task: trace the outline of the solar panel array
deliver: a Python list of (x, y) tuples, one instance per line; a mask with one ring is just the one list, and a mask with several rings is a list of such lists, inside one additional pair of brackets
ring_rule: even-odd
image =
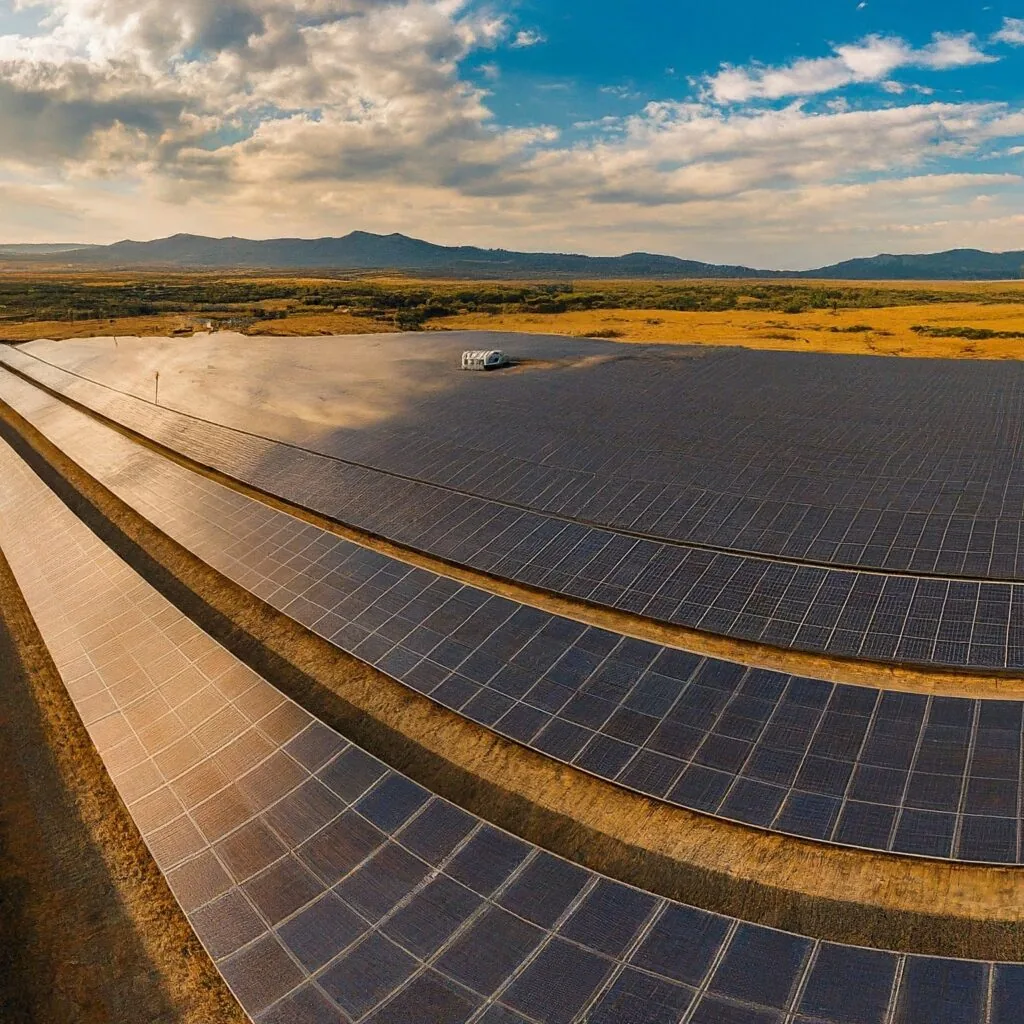
[(258, 1024), (431, 1023), (538, 1024), (677, 1024), (915, 1024), (923, 1020), (992, 1024), (1015, 1022), (1024, 992), (1024, 966), (887, 953), (818, 941), (703, 912), (605, 879), (502, 832), (424, 790), (309, 716), (204, 634), (112, 553), (0, 441), (0, 541), (72, 698), (116, 786), (189, 920), (244, 1008)]
[(1018, 368), (968, 362), (904, 361), (742, 351), (657, 350), (558, 376), (527, 374), (490, 389), (468, 386), (420, 406), (397, 424), (344, 432), (312, 443), (320, 450), (477, 494), (623, 530), (737, 550), (888, 570), (1024, 579), (1024, 478), (1019, 424), (1024, 414), (1024, 374)]
[(564, 762), (670, 803), (779, 832), (870, 849), (979, 862), (1021, 863), (1024, 702), (932, 697), (830, 683), (754, 669), (623, 637), (515, 603), (355, 545), (191, 472), (138, 445), (20, 381), (0, 382), (0, 395), (128, 504), (217, 569), (334, 644), (460, 714)]
[[(381, 423), (303, 439), (302, 443), (332, 454), (486, 497), (594, 523), (671, 539), (835, 564), (957, 576), (1024, 579), (1024, 550), (1020, 532), (1024, 514), (1024, 369), (1010, 362), (914, 360), (660, 346), (644, 349), (550, 338), (492, 337), (486, 343), (532, 358), (598, 357), (587, 367), (503, 375), (486, 382), (465, 381), (456, 371), (458, 351), (472, 341), (462, 336), (428, 335), (375, 341), (373, 361), (396, 349), (414, 368), (388, 362), (397, 412)], [(342, 343), (333, 356), (338, 377), (366, 375), (366, 354)], [(401, 378), (410, 373), (432, 376), (440, 387), (419, 395)], [(259, 409), (235, 424), (262, 432)], [(59, 347), (46, 355), (60, 362)]]
[(203, 464), (340, 521), (479, 570), (602, 605), (709, 632), (784, 647), (874, 660), (986, 669), (1024, 669), (1024, 585), (840, 570), (724, 553), (630, 537), (394, 477), (163, 409), (84, 381), (9, 349), (0, 358), (49, 386)]
[(731, 350), (702, 354), (702, 358), (621, 359), (557, 381), (530, 374), (502, 385), (499, 402), (482, 388), (460, 388), (457, 402), (447, 400), (400, 427), (344, 432), (323, 446), (329, 452), (489, 497), (611, 527), (736, 550), (889, 570), (1024, 579), (1024, 479), (1020, 423), (1024, 415), (1024, 374), (1019, 368), (969, 362), (900, 361)]

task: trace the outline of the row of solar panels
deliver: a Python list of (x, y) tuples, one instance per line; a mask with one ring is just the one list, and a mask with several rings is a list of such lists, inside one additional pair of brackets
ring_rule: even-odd
[[(312, 436), (300, 442), (320, 451), (489, 498), (592, 523), (682, 541), (844, 565), (959, 576), (1024, 579), (1020, 525), (1024, 517), (1024, 464), (1016, 425), (1024, 414), (1024, 379), (1017, 368), (967, 362), (910, 364), (771, 353), (703, 353), (699, 359), (625, 358), (577, 370), (522, 374), (487, 386), (445, 379), (445, 389), (418, 396), (409, 382), (395, 382), (398, 411), (382, 423)], [(414, 346), (418, 366), (429, 376), (425, 353), (446, 351), (447, 337), (432, 335), (414, 340), (389, 339), (386, 347)], [(344, 346), (337, 354), (338, 373), (358, 372), (361, 355)], [(265, 427), (256, 411), (234, 410), (235, 423), (261, 433)], [(63, 351), (55, 348), (45, 355), (59, 362)]]
[(628, 537), (408, 481), (176, 413), (103, 388), (42, 364), (16, 350), (7, 350), (0, 358), (46, 385), (187, 456), (252, 485), (343, 522), (446, 559), (523, 583), (670, 623), (770, 645), (878, 661), (986, 669), (1024, 669), (1024, 586), (828, 569), (729, 554)]
[(1005, 1024), (1017, 1020), (1024, 993), (1024, 966), (906, 955), (818, 941), (703, 912), (603, 878), (502, 832), (427, 792), (319, 723), (232, 657), (117, 558), (0, 441), (0, 542), (70, 693), (124, 801), (181, 906), (239, 1001), (257, 1024), (458, 1024), (633, 1024), (919, 1024), (923, 1021)]
[[(876, 409), (859, 408), (862, 423), (846, 424), (848, 435), (832, 439), (841, 452), (818, 448), (797, 454), (787, 448), (806, 446), (807, 420), (763, 423), (767, 429), (752, 432), (720, 413), (692, 429), (696, 435), (689, 445), (651, 451), (630, 432), (616, 445), (577, 388), (586, 388), (589, 374), (576, 374), (561, 394), (536, 395), (537, 377), (503, 383), (500, 403), (488, 391), (464, 392), (404, 427), (382, 426), (309, 437), (304, 447), (484, 497), (618, 530), (689, 543), (857, 567), (999, 579), (1024, 579), (1024, 477), (1011, 440), (1004, 451), (989, 449), (983, 457), (965, 458), (961, 448), (936, 455), (934, 430), (925, 436), (923, 450), (907, 451), (923, 439), (886, 436), (881, 451), (870, 452), (850, 437), (878, 425)], [(537, 409), (557, 406), (562, 437), (552, 430), (536, 437)], [(731, 376), (710, 384), (716, 397), (726, 388), (743, 391), (748, 381)], [(789, 447), (771, 428), (795, 431)], [(572, 430), (573, 406), (583, 410), (583, 421)], [(615, 396), (638, 393), (622, 381)], [(636, 416), (634, 403), (624, 403), (623, 415)], [(965, 444), (964, 430), (956, 431), (957, 444)], [(832, 424), (833, 408), (822, 419)]]
[(830, 683), (759, 670), (626, 638), (493, 596), (346, 541), (168, 461), (21, 381), (0, 378), (0, 396), (141, 514), (212, 566), (327, 640), (462, 715), (559, 760), (667, 802), (782, 833), (877, 850), (978, 862), (1021, 863), (1024, 702), (932, 697)]

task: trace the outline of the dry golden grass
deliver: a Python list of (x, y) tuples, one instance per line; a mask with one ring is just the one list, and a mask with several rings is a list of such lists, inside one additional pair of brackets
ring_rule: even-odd
[[(509, 291), (537, 289), (541, 282), (520, 280), (490, 281), (419, 278), (397, 274), (321, 274), (275, 272), (81, 271), (6, 266), (4, 281), (67, 285), (78, 292), (83, 315), (92, 302), (80, 293), (156, 284), (194, 296), (191, 312), (71, 322), (64, 320), (17, 323), (0, 319), (0, 342), (103, 336), (163, 336), (207, 330), (207, 323), (250, 335), (305, 336), (392, 332), (393, 305), (372, 310), (374, 316), (352, 316), (347, 300), (340, 298), (335, 308), (306, 305), (301, 297), (231, 299), (217, 290), (274, 288), (324, 290), (356, 282), (421, 303), (425, 294), (464, 314), (426, 321), (429, 329), (488, 329), (589, 336), (599, 334), (627, 342), (659, 343), (684, 342), (781, 350), (907, 356), (1001, 359), (1022, 357), (1024, 339), (923, 338), (910, 331), (911, 326), (959, 326), (1015, 331), (1024, 329), (1024, 282), (859, 282), (798, 280), (742, 281), (579, 280), (559, 285), (577, 298), (589, 296), (624, 308), (549, 314), (493, 311), (526, 307)], [(821, 306), (821, 294), (836, 296), (842, 309), (833, 315), (828, 308), (793, 314), (750, 309), (751, 305)], [(681, 297), (714, 307), (719, 297), (738, 306), (727, 312), (691, 312), (634, 306), (677, 306)], [(290, 313), (284, 320), (251, 317), (258, 306), (269, 313)], [(863, 325), (872, 330), (845, 334), (841, 329)], [(492, 312), (472, 312), (478, 302)]]
[[(1024, 332), (1024, 305), (955, 302), (874, 309), (841, 309), (835, 313), (820, 310), (796, 314), (736, 310), (724, 312), (684, 312), (668, 310), (601, 310), (555, 314), (468, 314), (431, 320), (429, 330), (485, 330), (559, 334), (582, 337), (606, 335), (625, 343), (682, 343), (789, 351), (945, 358), (1024, 359), (1024, 339), (973, 340), (922, 336), (910, 330), (914, 325), (941, 328), (959, 327)], [(0, 325), (0, 341), (22, 342), (43, 338), (58, 340), (103, 336), (155, 337), (204, 330), (205, 318), (200, 315), (171, 314), (110, 320), (56, 321)], [(379, 321), (342, 312), (297, 313), (283, 320), (258, 320), (242, 330), (244, 334), (294, 337), (391, 333), (395, 328)], [(869, 332), (843, 333), (846, 328), (868, 326)]]
[[(18, 324), (0, 324), (0, 341), (24, 342), (41, 339), (59, 340), (96, 337), (165, 337), (180, 333), (192, 334), (205, 331), (206, 317), (200, 314), (168, 314), (152, 316), (98, 320), (33, 322)], [(329, 335), (350, 335), (391, 332), (396, 329), (371, 319), (340, 313), (298, 314), (285, 320), (259, 320), (239, 331), (247, 335), (294, 337)], [(268, 308), (274, 308), (272, 303), (263, 303)]]
[(396, 328), (367, 317), (359, 317), (342, 313), (315, 313), (311, 314), (298, 314), (283, 320), (273, 320), (259, 321), (242, 333), (250, 335), (285, 337), (295, 337), (349, 335), (388, 333), (394, 332)]
[[(1024, 305), (952, 302), (873, 309), (841, 309), (837, 312), (819, 310), (795, 314), (756, 311), (694, 312), (619, 309), (553, 314), (462, 315), (430, 321), (431, 330), (488, 330), (559, 334), (585, 337), (614, 332), (614, 340), (647, 344), (680, 343), (789, 351), (945, 358), (1024, 359), (1024, 339), (992, 339), (972, 342), (962, 338), (939, 338), (920, 336), (910, 329), (918, 325), (940, 328), (960, 327), (1024, 332)], [(868, 326), (869, 332), (843, 333), (846, 328)]]
[(48, 321), (11, 324), (0, 324), (0, 341), (26, 342), (43, 338), (58, 340), (77, 338), (117, 336), (158, 337), (169, 336), (179, 331), (192, 330), (198, 318), (188, 315), (168, 314), (150, 316), (113, 319), (69, 321)]

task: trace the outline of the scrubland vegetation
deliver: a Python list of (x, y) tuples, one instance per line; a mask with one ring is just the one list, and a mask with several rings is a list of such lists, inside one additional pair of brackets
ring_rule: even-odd
[(957, 355), (1017, 358), (1024, 331), (1024, 283), (864, 283), (785, 281), (598, 281), (556, 282), (424, 281), (401, 277), (292, 277), (244, 274), (48, 274), (12, 272), (0, 277), (0, 340), (18, 341), (109, 334), (183, 334), (223, 328), (249, 334), (300, 335), (369, 333), (394, 330), (469, 329), (522, 330), (646, 342), (679, 341), (807, 350), (905, 355)]

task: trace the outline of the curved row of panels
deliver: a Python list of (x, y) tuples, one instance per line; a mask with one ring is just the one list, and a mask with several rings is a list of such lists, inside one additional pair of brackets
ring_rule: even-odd
[[(957, 576), (1024, 579), (1024, 477), (1019, 423), (1024, 415), (1024, 370), (1013, 364), (971, 361), (914, 360), (666, 346), (646, 348), (556, 337), (433, 334), (332, 342), (329, 356), (300, 341), (269, 357), (281, 396), (297, 360), (309, 356), (345, 386), (323, 394), (337, 405), (371, 379), (390, 413), (368, 426), (347, 427), (343, 411), (328, 432), (278, 420), (274, 435), (330, 454), (488, 498), (599, 525), (679, 541), (835, 564)], [(122, 388), (140, 380), (139, 368), (157, 346), (136, 346), (124, 360), (94, 344), (84, 366), (72, 345), (33, 345), (42, 356)], [(519, 359), (544, 361), (544, 368), (470, 380), (456, 371), (462, 348), (503, 348)], [(264, 409), (223, 403), (212, 416), (227, 424), (266, 433)], [(186, 410), (211, 415), (198, 388)], [(186, 370), (211, 362), (203, 351)]]
[(298, 1024), (414, 1022), (649, 1024), (917, 1024), (922, 1021), (1006, 1024), (1016, 1020), (1024, 991), (1024, 966), (906, 955), (821, 942), (707, 913), (621, 885), (539, 850), (438, 799), (317, 722), (216, 644), (114, 555), (35, 477), (6, 444), (0, 443), (0, 542), (76, 706), (134, 820), (197, 933), (243, 1006), (258, 1024)]
[(0, 353), (0, 360), (51, 388), (188, 457), (256, 487), (337, 520), (459, 564), (583, 600), (686, 627), (776, 646), (879, 661), (1002, 670), (1024, 668), (1024, 584), (853, 571), (720, 552), (628, 536), (406, 479), (178, 413), (95, 384), (13, 349)]
[(932, 697), (838, 684), (768, 672), (627, 638), (515, 603), (362, 548), (174, 464), (19, 380), (0, 379), (0, 396), (129, 505), (212, 566), (329, 641), (462, 715), (578, 768), (679, 806), (787, 834), (877, 850), (987, 863), (1021, 863), (1024, 702)]

